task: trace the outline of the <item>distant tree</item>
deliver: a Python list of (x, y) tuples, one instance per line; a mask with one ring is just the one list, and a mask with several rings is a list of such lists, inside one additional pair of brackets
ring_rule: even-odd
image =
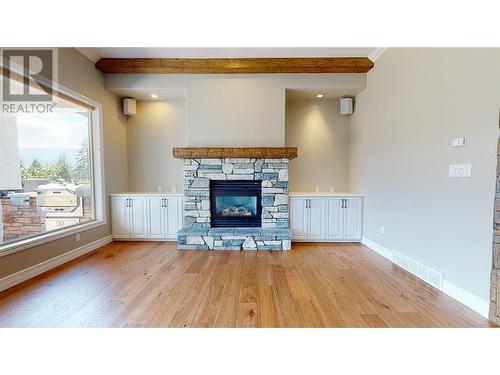
[(72, 181), (73, 177), (73, 171), (71, 165), (67, 161), (64, 154), (59, 157), (57, 163), (53, 166), (49, 167), (50, 171), (50, 178), (52, 181), (63, 182), (68, 182)]
[(74, 178), (80, 182), (85, 182), (89, 181), (90, 174), (89, 151), (89, 145), (88, 138), (85, 138), (82, 142), (80, 148), (76, 157), (76, 166), (74, 170)]
[(46, 170), (40, 162), (35, 158), (25, 172), (25, 178), (46, 178), (47, 176)]
[(29, 178), (28, 173), (28, 171), (25, 165), (24, 166), (24, 162), (21, 158), (20, 160), (20, 168), (21, 178), (24, 179), (25, 179)]

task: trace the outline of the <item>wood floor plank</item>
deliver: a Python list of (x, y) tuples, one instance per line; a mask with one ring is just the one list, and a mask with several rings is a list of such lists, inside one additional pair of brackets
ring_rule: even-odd
[(290, 252), (266, 251), (178, 251), (174, 242), (115, 242), (19, 285), (0, 293), (0, 327), (492, 327), (496, 326), (476, 313), (361, 245), (352, 243), (294, 243)]

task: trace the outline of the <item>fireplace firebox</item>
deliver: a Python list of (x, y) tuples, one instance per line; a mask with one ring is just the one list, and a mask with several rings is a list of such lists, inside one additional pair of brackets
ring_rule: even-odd
[(261, 200), (261, 181), (241, 180), (210, 180), (210, 187), (211, 227), (261, 227), (261, 215), (262, 211)]

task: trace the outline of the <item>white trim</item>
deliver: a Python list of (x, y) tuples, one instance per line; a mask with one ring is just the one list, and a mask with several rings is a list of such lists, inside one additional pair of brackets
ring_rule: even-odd
[(374, 62), (384, 53), (389, 49), (386, 47), (383, 48), (377, 48), (368, 56), (371, 61)]
[(95, 52), (93, 49), (89, 48), (75, 48), (75, 49), (94, 63), (96, 63), (100, 58)]
[(0, 279), (0, 292), (18, 284), (34, 277), (72, 260), (112, 242), (113, 241), (111, 236), (107, 236), (103, 238), (87, 244), (50, 259), (7, 276)]
[(4, 250), (0, 250), (0, 258), (32, 247), (38, 246), (45, 243), (50, 242), (79, 233), (86, 231), (105, 225), (105, 222), (101, 221), (93, 221), (93, 222), (82, 224), (75, 226), (64, 228), (54, 232), (47, 232), (34, 237), (24, 239), (13, 243), (0, 246)]
[[(447, 295), (478, 313), (488, 319), (489, 317), (489, 301), (486, 301), (454, 284), (443, 278), (443, 285), (441, 291)], [(394, 263), (393, 258), (393, 251), (386, 248), (372, 241), (365, 237), (363, 237), (360, 243)]]
[(95, 220), (90, 223), (83, 224), (72, 227), (51, 232), (47, 232), (28, 238), (6, 244), (0, 244), (0, 257), (10, 254), (45, 243), (101, 226), (107, 224), (107, 212), (106, 207), (107, 199), (105, 195), (105, 190), (103, 146), (103, 112), (101, 104), (58, 83), (54, 82), (57, 86), (58, 91), (68, 96), (90, 105), (95, 108), (91, 113), (90, 126), (92, 136), (90, 140), (92, 143), (92, 176), (94, 195)]
[(450, 282), (446, 280), (443, 280), (443, 286), (442, 291), (446, 294), (451, 297), (480, 314), (484, 317), (489, 318), (489, 301), (486, 301), (469, 292)]
[(392, 262), (393, 260), (393, 253), (391, 250), (387, 249), (380, 245), (370, 240), (363, 236), (361, 242), (361, 243), (377, 253)]

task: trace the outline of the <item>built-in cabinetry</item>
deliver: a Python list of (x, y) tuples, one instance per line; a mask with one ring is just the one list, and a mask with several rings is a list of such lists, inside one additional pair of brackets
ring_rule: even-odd
[(360, 241), (362, 236), (362, 196), (350, 194), (332, 193), (290, 193), (290, 226), (293, 241), (325, 241), (329, 242), (340, 241)]
[(113, 239), (130, 239), (159, 240), (176, 239), (177, 232), (182, 226), (182, 194), (137, 194), (112, 194), (110, 198), (111, 202), (111, 222)]

